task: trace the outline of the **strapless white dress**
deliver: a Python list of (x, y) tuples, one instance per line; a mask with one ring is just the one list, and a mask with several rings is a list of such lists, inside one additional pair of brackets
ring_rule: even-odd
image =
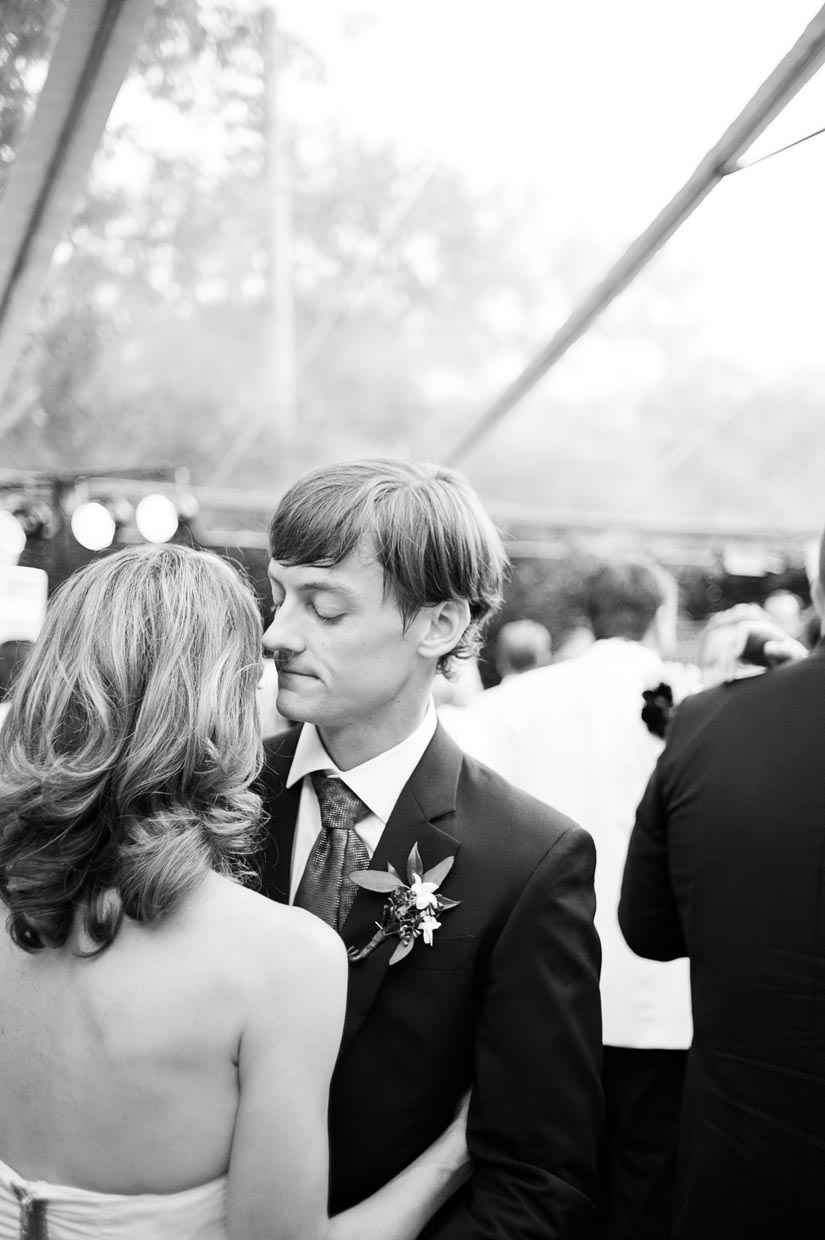
[(25, 1179), (0, 1161), (0, 1240), (228, 1240), (226, 1217), (226, 1176), (188, 1190), (169, 1194), (113, 1195)]

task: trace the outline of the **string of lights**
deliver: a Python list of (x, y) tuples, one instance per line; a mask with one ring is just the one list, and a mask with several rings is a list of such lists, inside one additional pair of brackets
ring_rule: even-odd
[(17, 563), (28, 545), (58, 541), (64, 554), (71, 551), (65, 540), (69, 539), (85, 552), (101, 552), (118, 542), (167, 542), (173, 539), (182, 525), (193, 522), (200, 508), (189, 484), (187, 470), (159, 468), (60, 474), (3, 472), (0, 476), (0, 563)]

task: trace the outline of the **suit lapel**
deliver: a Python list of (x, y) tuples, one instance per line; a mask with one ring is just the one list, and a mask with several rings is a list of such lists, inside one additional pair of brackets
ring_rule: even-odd
[[(458, 780), (463, 756), (440, 726), (400, 796), (384, 830), (370, 865), (371, 869), (385, 871), (390, 861), (405, 881), (408, 856), (417, 843), (425, 871), (459, 850), (459, 842), (441, 826), (436, 826), (434, 820), (445, 818), (455, 813)], [(392, 938), (383, 942), (365, 958), (350, 967), (348, 999), (342, 1046), (343, 1050), (363, 1022), (385, 977), (397, 940)], [(385, 900), (383, 895), (360, 889), (341, 932), (347, 946), (363, 947), (375, 932)]]

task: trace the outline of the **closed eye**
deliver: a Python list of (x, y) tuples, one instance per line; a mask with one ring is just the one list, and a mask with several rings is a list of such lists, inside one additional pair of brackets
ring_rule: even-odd
[(313, 604), (309, 604), (309, 608), (323, 624), (334, 624), (341, 620), (346, 613), (340, 613), (328, 615), (321, 612)]

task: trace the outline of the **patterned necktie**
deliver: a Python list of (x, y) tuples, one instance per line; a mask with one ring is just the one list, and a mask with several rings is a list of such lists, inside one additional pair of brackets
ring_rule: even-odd
[(315, 772), (311, 776), (320, 807), (322, 828), (311, 851), (293, 903), (312, 912), (340, 932), (352, 905), (358, 889), (349, 876), (353, 871), (368, 868), (370, 858), (366, 846), (354, 828), (370, 811), (361, 799), (340, 779)]

